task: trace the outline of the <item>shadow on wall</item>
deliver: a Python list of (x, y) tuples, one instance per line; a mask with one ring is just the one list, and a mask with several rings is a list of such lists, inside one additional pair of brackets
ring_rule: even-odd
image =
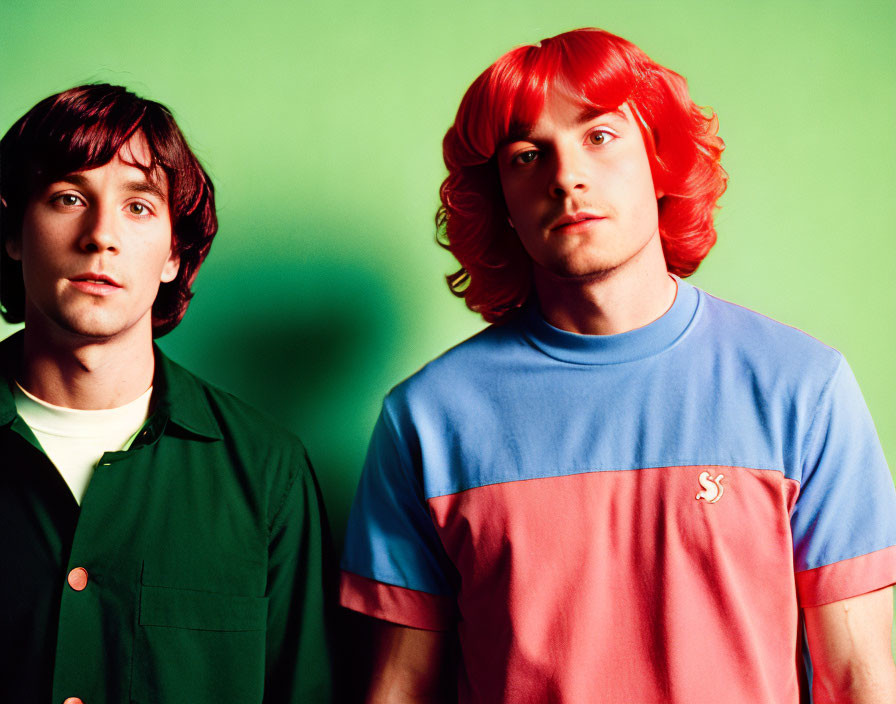
[(401, 322), (383, 274), (364, 267), (363, 263), (310, 257), (301, 262), (263, 262), (253, 266), (229, 267), (226, 281), (215, 268), (201, 281), (184, 325), (161, 341), (167, 353), (205, 379), (231, 392), (298, 434), (308, 449), (321, 484), (337, 548), (341, 548), (347, 518), (368, 441), (383, 396), (396, 381), (394, 341), (402, 339)]

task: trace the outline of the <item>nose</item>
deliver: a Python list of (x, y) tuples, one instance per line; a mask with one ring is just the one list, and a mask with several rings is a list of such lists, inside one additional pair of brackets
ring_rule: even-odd
[(554, 161), (549, 188), (550, 195), (555, 198), (564, 198), (574, 193), (587, 191), (588, 187), (582, 162), (580, 157), (573, 148), (557, 148), (554, 155)]
[(93, 208), (84, 222), (84, 227), (79, 240), (79, 246), (82, 251), (89, 253), (100, 253), (105, 252), (118, 253), (120, 246), (120, 241), (113, 209), (99, 206)]

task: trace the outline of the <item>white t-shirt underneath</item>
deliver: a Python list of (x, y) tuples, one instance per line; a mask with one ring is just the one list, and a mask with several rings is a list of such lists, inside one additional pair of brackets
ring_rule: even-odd
[(81, 410), (55, 406), (35, 397), (16, 382), (14, 396), (17, 412), (31, 429), (46, 454), (63, 476), (79, 506), (97, 464), (105, 452), (126, 449), (148, 418), (152, 387), (135, 400), (119, 408), (96, 410)]

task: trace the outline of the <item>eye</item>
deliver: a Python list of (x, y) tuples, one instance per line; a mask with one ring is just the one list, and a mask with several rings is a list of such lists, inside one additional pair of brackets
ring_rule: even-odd
[(614, 139), (615, 135), (608, 131), (603, 129), (599, 129), (589, 133), (588, 138), (589, 143), (595, 145), (600, 146), (605, 144)]
[(77, 195), (69, 193), (65, 193), (54, 196), (50, 201), (68, 208), (84, 204), (83, 200)]
[(538, 156), (538, 152), (535, 150), (526, 150), (515, 155), (512, 160), (512, 163), (517, 164), (528, 164), (534, 162)]
[(130, 213), (137, 216), (144, 216), (150, 214), (150, 210), (144, 203), (140, 202), (133, 202), (128, 204), (127, 208)]

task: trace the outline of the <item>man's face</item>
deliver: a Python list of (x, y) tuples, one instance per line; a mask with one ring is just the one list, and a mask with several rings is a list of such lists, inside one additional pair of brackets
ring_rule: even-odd
[(135, 332), (151, 335), (151, 309), (161, 283), (175, 279), (180, 261), (172, 249), (172, 234), (165, 175), (151, 179), (133, 163), (148, 165), (151, 157), (144, 137), (138, 133), (104, 166), (67, 175), (34, 193), (26, 208), (20, 240), (7, 240), (8, 255), (22, 262), (26, 296), (25, 325), (39, 325), (85, 338), (108, 339)]
[(543, 110), (529, 135), (501, 146), (497, 156), (503, 192), (512, 224), (537, 269), (563, 279), (589, 279), (603, 276), (637, 259), (648, 244), (659, 246), (657, 197), (642, 136), (628, 105), (624, 104), (616, 111), (594, 114), (561, 92), (554, 90), (549, 93)]

